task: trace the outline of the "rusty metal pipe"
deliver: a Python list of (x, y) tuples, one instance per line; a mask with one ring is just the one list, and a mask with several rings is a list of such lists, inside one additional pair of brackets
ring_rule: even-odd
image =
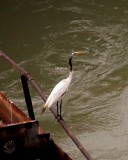
[[(74, 134), (69, 128), (66, 124), (64, 120), (63, 119), (59, 119), (57, 116), (55, 109), (52, 106), (50, 109), (53, 114), (56, 118), (63, 128), (67, 133), (69, 136), (73, 141), (76, 145), (87, 160), (93, 160), (93, 159), (86, 149), (83, 146), (79, 141)], [(25, 70), (21, 67), (15, 62), (5, 54), (1, 51), (0, 52), (0, 56), (2, 57), (13, 65), (13, 67), (17, 69), (19, 71), (27, 78), (38, 93), (43, 100), (45, 103), (47, 98), (46, 97), (39, 86), (37, 84), (31, 75)]]

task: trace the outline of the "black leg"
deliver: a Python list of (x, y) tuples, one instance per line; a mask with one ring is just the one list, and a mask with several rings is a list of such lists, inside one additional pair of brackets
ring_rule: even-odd
[(61, 115), (62, 103), (62, 99), (60, 102), (60, 105), (58, 100), (57, 105), (57, 113), (56, 118), (59, 120), (63, 120)]

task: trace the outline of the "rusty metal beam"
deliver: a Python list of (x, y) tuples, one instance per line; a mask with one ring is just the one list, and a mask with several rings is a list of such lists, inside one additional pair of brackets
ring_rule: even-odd
[[(50, 109), (53, 114), (56, 118), (60, 124), (67, 133), (69, 136), (73, 141), (76, 145), (87, 160), (93, 160), (93, 159), (86, 149), (83, 146), (80, 142), (76, 137), (74, 134), (69, 128), (66, 124), (64, 120), (62, 119), (60, 119), (58, 118), (55, 110), (54, 107), (51, 107)], [(44, 102), (46, 101), (46, 97), (39, 86), (38, 84), (37, 86), (37, 84), (31, 75), (25, 70), (21, 67), (15, 62), (5, 54), (1, 51), (0, 52), (0, 56), (2, 57), (13, 65), (13, 67), (17, 69), (22, 74), (27, 78), (35, 89), (43, 100)]]

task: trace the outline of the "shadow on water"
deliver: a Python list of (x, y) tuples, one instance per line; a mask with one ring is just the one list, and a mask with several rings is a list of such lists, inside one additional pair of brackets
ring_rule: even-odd
[[(68, 92), (63, 101), (63, 116), (80, 140), (90, 152), (95, 159), (100, 160), (109, 160), (113, 159), (120, 160), (126, 160), (128, 157), (127, 150), (128, 146), (127, 141), (127, 134), (128, 130), (127, 123), (127, 114), (128, 110), (127, 97), (128, 90), (127, 83), (128, 78), (127, 74), (128, 66), (128, 56), (127, 52), (128, 34), (128, 15), (127, 0), (118, 0), (110, 2), (106, 1), (85, 0), (81, 1), (75, 0), (65, 2), (65, 1), (50, 1), (33, 0), (28, 2), (16, 0), (12, 2), (13, 1), (0, 1), (0, 8), (1, 27), (0, 38), (0, 48), (23, 67), (28, 70), (45, 93), (48, 96), (51, 90), (57, 82), (66, 77), (69, 73), (67, 61), (70, 53), (75, 50), (82, 50), (86, 52), (85, 54), (78, 58), (73, 58), (74, 69), (75, 71), (73, 80)], [(32, 90), (33, 102), (36, 115), (37, 118), (44, 129), (52, 134), (52, 136), (60, 146), (70, 154), (73, 159), (84, 159), (75, 146), (56, 122), (48, 110), (41, 118), (40, 115), (40, 106), (44, 104), (37, 94)], [(16, 79), (19, 74), (14, 75), (15, 71), (9, 68), (7, 64), (0, 59), (0, 84), (1, 89), (0, 90), (6, 93), (25, 111), (25, 108), (20, 82), (21, 81)]]

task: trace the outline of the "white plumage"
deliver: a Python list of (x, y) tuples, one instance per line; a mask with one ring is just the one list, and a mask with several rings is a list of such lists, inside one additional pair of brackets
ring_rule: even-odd
[[(78, 55), (82, 52), (73, 52), (70, 57), (69, 60), (70, 71), (69, 76), (65, 79), (61, 80), (53, 89), (48, 98), (44, 106), (43, 105), (42, 113), (47, 109), (45, 108), (49, 108), (51, 107), (55, 104), (57, 103), (57, 112), (58, 110), (58, 102), (60, 101), (62, 104), (62, 99), (68, 89), (69, 86), (71, 82), (73, 76), (72, 65), (72, 59), (74, 55)], [(60, 105), (60, 118), (61, 116), (61, 103)]]
[(61, 80), (53, 89), (46, 102), (44, 106), (44, 108), (49, 108), (54, 104), (61, 100), (65, 94), (68, 89), (69, 86), (72, 79), (73, 73), (74, 72), (70, 72), (69, 77), (66, 79)]

